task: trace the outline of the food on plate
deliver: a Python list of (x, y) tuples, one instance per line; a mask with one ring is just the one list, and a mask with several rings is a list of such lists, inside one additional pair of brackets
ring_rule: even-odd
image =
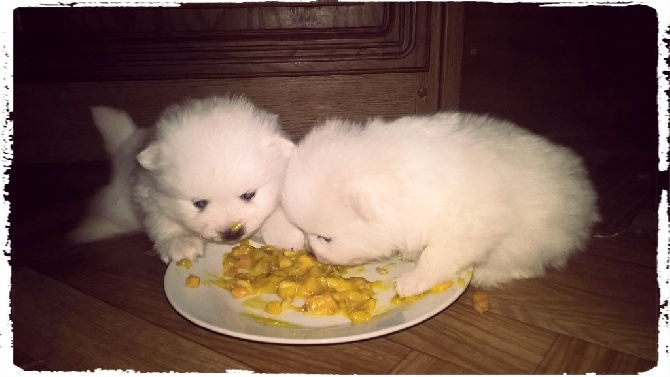
[(199, 287), (200, 283), (200, 279), (199, 276), (193, 275), (191, 274), (186, 278), (185, 285), (190, 288), (195, 288)]
[[(255, 246), (246, 239), (224, 254), (220, 272), (200, 272), (206, 274), (202, 279), (191, 272), (186, 279), (186, 286), (191, 288), (213, 286), (228, 290), (232, 298), (243, 301), (243, 307), (273, 315), (280, 315), (288, 310), (318, 316), (344, 315), (353, 323), (363, 323), (388, 311), (392, 306), (410, 304), (431, 294), (442, 292), (451, 288), (455, 284), (465, 288), (470, 278), (458, 278), (452, 281), (445, 281), (418, 295), (401, 297), (397, 294), (389, 301), (390, 295), (382, 295), (383, 299), (378, 310), (378, 294), (393, 288), (394, 275), (389, 272), (395, 269), (395, 262), (375, 267), (362, 265), (354, 268), (327, 264), (320, 262), (311, 254), (303, 250), (298, 251), (283, 249), (271, 246)], [(375, 280), (374, 275), (365, 274), (368, 267), (380, 275), (382, 280)], [(190, 261), (178, 261), (177, 265), (186, 269), (190, 268)], [(350, 275), (364, 275), (371, 280), (359, 276)]]
[(189, 259), (185, 258), (183, 259), (182, 259), (177, 262), (176, 263), (177, 266), (183, 267), (188, 269), (189, 268), (192, 266), (192, 261)]
[(374, 288), (380, 288), (381, 282), (371, 282), (361, 277), (344, 277), (345, 268), (321, 263), (305, 251), (295, 251), (266, 246), (255, 247), (245, 240), (224, 256), (222, 276), (208, 280), (212, 284), (230, 291), (232, 296), (237, 299), (242, 299), (250, 295), (261, 294), (276, 294), (279, 299), (268, 302), (264, 309), (267, 313), (277, 315), (288, 310), (294, 310), (320, 316), (343, 314), (355, 323), (367, 322), (372, 318), (376, 305)]

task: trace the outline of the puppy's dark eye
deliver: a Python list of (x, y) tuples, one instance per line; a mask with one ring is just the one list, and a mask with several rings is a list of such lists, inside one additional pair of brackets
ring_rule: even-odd
[(256, 195), (256, 191), (249, 191), (241, 195), (240, 196), (241, 199), (247, 202), (251, 201), (255, 196)]
[(209, 201), (207, 200), (193, 200), (193, 205), (200, 211), (204, 210), (207, 206), (209, 203)]
[(333, 240), (332, 239), (331, 237), (326, 237), (318, 235), (317, 234), (317, 239), (318, 239), (326, 243), (329, 243)]

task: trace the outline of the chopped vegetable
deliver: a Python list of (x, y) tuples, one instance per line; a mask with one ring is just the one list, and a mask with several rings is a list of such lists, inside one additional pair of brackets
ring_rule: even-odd
[[(255, 294), (269, 293), (278, 295), (281, 300), (268, 302), (264, 310), (271, 314), (280, 314), (287, 310), (296, 310), (315, 315), (325, 316), (340, 313), (346, 315), (355, 323), (365, 322), (371, 318), (376, 305), (372, 283), (361, 277), (343, 277), (344, 268), (320, 263), (311, 255), (304, 251), (295, 251), (275, 248), (270, 246), (255, 247), (243, 240), (240, 245), (235, 247), (223, 259), (223, 280), (214, 284), (230, 291), (233, 297), (239, 299)], [(297, 307), (291, 303), (296, 299), (304, 299), (304, 305)]]
[(186, 279), (185, 284), (187, 287), (192, 288), (197, 288), (200, 284), (200, 279), (198, 276), (194, 275), (189, 275)]

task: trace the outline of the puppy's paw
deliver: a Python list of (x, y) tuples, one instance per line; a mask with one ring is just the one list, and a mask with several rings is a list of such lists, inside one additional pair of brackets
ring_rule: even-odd
[(174, 237), (161, 241), (156, 244), (156, 247), (160, 257), (163, 262), (168, 263), (172, 260), (178, 261), (182, 259), (186, 259), (193, 260), (204, 254), (205, 242), (198, 237), (186, 236), (181, 236), (179, 237)]
[(416, 268), (413, 270), (405, 273), (396, 278), (396, 291), (400, 297), (406, 297), (420, 294), (431, 289), (437, 285), (452, 280), (454, 280), (459, 276), (446, 273), (438, 274), (425, 271), (420, 268)]
[(396, 278), (396, 291), (400, 297), (405, 297), (417, 295), (429, 289), (438, 282), (428, 277), (416, 269), (405, 273)]

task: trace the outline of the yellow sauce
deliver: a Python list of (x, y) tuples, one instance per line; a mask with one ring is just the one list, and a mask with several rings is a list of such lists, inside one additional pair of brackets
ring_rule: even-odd
[(303, 328), (303, 326), (284, 321), (278, 320), (273, 319), (260, 316), (249, 313), (241, 313), (242, 315), (247, 317), (255, 321), (264, 325), (275, 327), (292, 328)]

